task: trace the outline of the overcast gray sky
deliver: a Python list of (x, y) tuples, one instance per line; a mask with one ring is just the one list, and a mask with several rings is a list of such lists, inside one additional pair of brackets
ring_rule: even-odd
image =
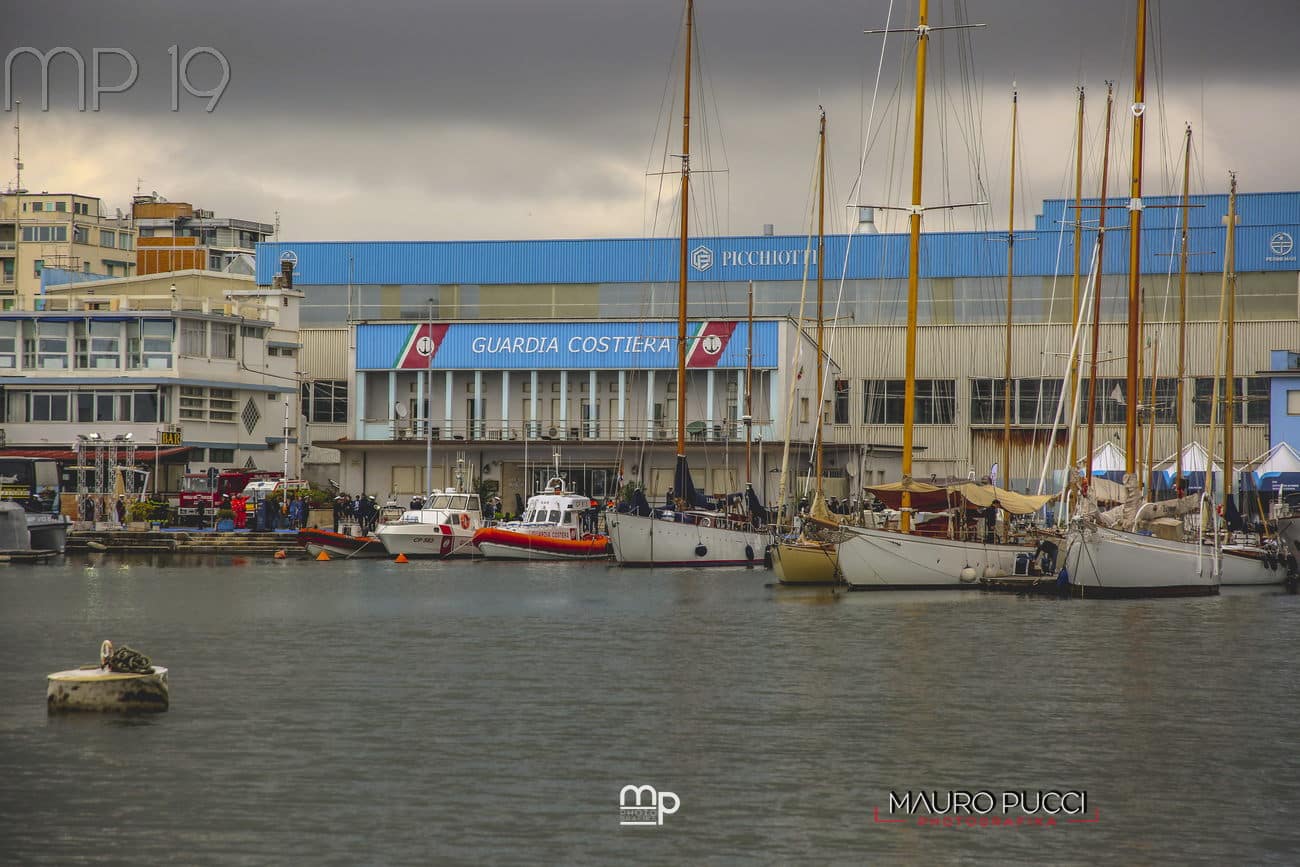
[[(662, 154), (679, 150), (680, 121), (660, 104), (667, 88), (679, 113), (677, 51), (683, 4), (673, 0), (437, 0), (370, 3), (224, 0), (220, 3), (130, 2), (18, 3), (6, 13), (0, 48), (72, 46), (89, 60), (94, 47), (128, 49), (139, 63), (139, 80), (127, 94), (104, 94), (100, 112), (76, 112), (74, 66), (65, 58), (54, 63), (49, 112), (41, 112), (38, 65), (28, 56), (13, 64), (13, 94), (23, 98), (25, 187), (95, 194), (124, 209), (137, 187), (233, 216), (270, 222), (279, 211), (285, 239), (440, 239), (636, 236), (648, 231)], [(705, 108), (696, 111), (696, 167), (716, 170), (694, 179), (718, 198), (699, 230), (754, 234), (770, 222), (781, 232), (804, 232), (819, 103), (829, 112), (833, 220), (842, 225), (883, 43), (861, 31), (886, 26), (889, 0), (697, 0)], [(1128, 1), (932, 0), (931, 23), (980, 22), (986, 29), (935, 35), (927, 139), (926, 203), (970, 200), (972, 155), (978, 143), (990, 207), (985, 214), (953, 215), (956, 223), (1005, 224), (1009, 93), (1015, 81), (1020, 91), (1022, 221), (1045, 198), (1069, 193), (1075, 87), (1087, 86), (1089, 163), (1096, 165), (1105, 79), (1117, 81), (1114, 191), (1125, 194), (1134, 4)], [(1196, 126), (1196, 190), (1223, 192), (1228, 168), (1239, 170), (1242, 191), (1300, 190), (1296, 154), (1300, 107), (1300, 2), (1265, 0), (1234, 6), (1218, 0), (1155, 0), (1148, 82), (1147, 194), (1177, 189), (1171, 169), (1186, 120)], [(912, 38), (889, 36), (862, 200), (884, 203), (908, 198)], [(169, 47), (214, 46), (228, 59), (231, 80), (214, 112), (182, 90), (172, 113)], [(189, 72), (197, 88), (215, 85), (220, 69), (209, 57), (197, 57)], [(915, 1), (893, 4), (893, 27), (915, 25)], [(122, 81), (125, 64), (108, 57), (104, 82)], [(7, 128), (0, 152), (12, 157), (12, 131)], [(13, 179), (13, 160), (5, 159), (0, 180)]]

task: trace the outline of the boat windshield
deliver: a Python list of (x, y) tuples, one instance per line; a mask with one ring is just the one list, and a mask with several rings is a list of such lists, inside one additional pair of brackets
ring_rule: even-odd
[(556, 510), (551, 510), (549, 513), (549, 517), (548, 519), (549, 523), (558, 524), (561, 522), (561, 515), (560, 511)]
[(476, 495), (472, 495), (468, 497), (467, 509), (475, 511), (481, 511), (481, 507), (479, 497)]
[(465, 510), (468, 506), (469, 497), (462, 495), (451, 497), (451, 504), (450, 508), (454, 510)]
[(435, 495), (431, 503), (425, 506), (426, 509), (446, 509), (451, 508), (451, 497), (444, 495)]

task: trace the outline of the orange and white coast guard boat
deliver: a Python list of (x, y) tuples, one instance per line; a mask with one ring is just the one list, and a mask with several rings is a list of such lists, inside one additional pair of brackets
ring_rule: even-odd
[(589, 498), (566, 490), (563, 478), (555, 477), (547, 481), (546, 490), (529, 498), (522, 519), (477, 529), (472, 543), (485, 558), (551, 560), (580, 560), (603, 559), (609, 557), (609, 538), (594, 532), (596, 512)]
[(375, 534), (389, 555), (403, 554), (409, 557), (468, 557), (474, 554), (472, 543), (473, 535), (483, 524), (479, 495), (457, 492), (453, 487), (431, 496), (422, 509), (405, 511), (398, 521), (380, 526)]

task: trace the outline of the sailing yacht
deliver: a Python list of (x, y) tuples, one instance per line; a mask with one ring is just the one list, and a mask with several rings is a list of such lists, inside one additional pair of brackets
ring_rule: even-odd
[[(1137, 461), (1140, 452), (1137, 433), (1139, 341), (1141, 324), (1140, 291), (1142, 188), (1147, 0), (1137, 0), (1134, 97), (1132, 115), (1133, 144), (1129, 218), (1129, 265), (1126, 369), (1127, 383), (1125, 461), (1125, 487), (1129, 501), (1119, 509), (1119, 526), (1106, 526), (1094, 516), (1079, 519), (1067, 535), (1061, 575), (1074, 595), (1088, 597), (1217, 595), (1220, 584), (1220, 558), (1217, 546), (1204, 546), (1199, 538), (1190, 542), (1167, 539), (1135, 532), (1142, 507)], [(1233, 234), (1234, 206), (1229, 207), (1229, 240)], [(1093, 424), (1090, 411), (1090, 443)], [(1104, 212), (1105, 194), (1100, 202)]]
[(639, 490), (634, 502), (606, 513), (606, 527), (614, 557), (621, 566), (751, 566), (760, 563), (769, 537), (757, 527), (766, 522), (766, 515), (751, 485), (745, 489), (745, 512), (736, 511), (727, 504), (710, 503), (694, 486), (686, 454), (687, 302), (690, 154), (691, 63), (694, 43), (693, 0), (687, 0), (685, 22), (685, 59), (680, 206), (680, 260), (679, 264), (676, 399), (676, 463), (673, 486), (673, 504), (653, 510)]
[[(899, 494), (900, 521), (898, 531), (845, 525), (840, 528), (846, 537), (838, 549), (838, 567), (842, 578), (855, 589), (904, 589), (977, 587), (980, 580), (1013, 575), (1018, 561), (1027, 563), (1034, 555), (1034, 548), (988, 541), (991, 533), (976, 539), (962, 539), (955, 533), (959, 521), (949, 519), (947, 537), (912, 534), (913, 496), (939, 493), (942, 506), (948, 509), (947, 490), (911, 479), (915, 414), (917, 305), (919, 281), (923, 140), (925, 112), (924, 100), (927, 48), (932, 29), (928, 23), (928, 0), (920, 0), (916, 55), (912, 196), (909, 219), (908, 307), (902, 454), (902, 482), (892, 488)], [(971, 505), (991, 506), (995, 500), (1006, 510), (1017, 496), (990, 485), (971, 485), (951, 493)], [(1036, 504), (1029, 512), (1047, 502), (1051, 497), (1024, 498), (1023, 502)], [(884, 489), (875, 488), (878, 497)]]
[[(837, 523), (827, 508), (823, 494), (823, 457), (824, 413), (819, 410), (816, 419), (814, 459), (815, 490), (810, 511), (819, 521), (806, 521), (797, 537), (779, 542), (771, 548), (772, 566), (781, 584), (792, 585), (824, 585), (840, 583), (838, 568), (838, 546), (840, 534), (830, 525)], [(824, 338), (824, 236), (825, 194), (826, 117), (822, 110), (819, 127), (818, 168), (818, 200), (816, 382), (817, 406), (821, 406), (824, 396), (824, 377), (826, 360), (823, 356)]]

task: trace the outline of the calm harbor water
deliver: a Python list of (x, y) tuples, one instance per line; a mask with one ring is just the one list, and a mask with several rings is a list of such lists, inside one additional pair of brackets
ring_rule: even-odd
[[(0, 861), (23, 864), (535, 863), (756, 861), (761, 862), (1294, 863), (1300, 848), (1300, 698), (1295, 667), (1300, 598), (1270, 592), (1145, 602), (1074, 602), (964, 593), (839, 594), (770, 588), (764, 571), (629, 571), (598, 564), (307, 562), (225, 557), (177, 562), (92, 554), (41, 566), (0, 566)], [(875, 823), (873, 807), (886, 813), (890, 791), (1084, 789), (1099, 821), (1046, 828), (934, 828)], [(103, 637), (141, 650), (171, 669), (172, 710), (156, 717), (45, 716), (45, 674), (93, 660)], [(619, 828), (618, 791), (630, 783), (676, 792), (682, 806), (659, 827)]]

